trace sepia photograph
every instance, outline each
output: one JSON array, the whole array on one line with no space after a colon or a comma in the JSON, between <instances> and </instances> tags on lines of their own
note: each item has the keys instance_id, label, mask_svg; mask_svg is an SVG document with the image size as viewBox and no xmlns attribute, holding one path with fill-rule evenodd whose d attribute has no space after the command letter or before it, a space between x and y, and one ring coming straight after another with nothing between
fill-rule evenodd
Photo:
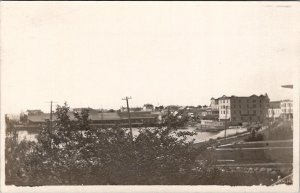
<instances>
[{"instance_id":1,"label":"sepia photograph","mask_svg":"<svg viewBox=\"0 0 300 193\"><path fill-rule=\"evenodd\" d=\"M27 1L2 1L1 6L1 51L1 192L198 192L228 192L232 191L255 192L299 192L299 120L300 6L299 2L268 1L264 2L140 2Z\"/></svg>"}]
</instances>

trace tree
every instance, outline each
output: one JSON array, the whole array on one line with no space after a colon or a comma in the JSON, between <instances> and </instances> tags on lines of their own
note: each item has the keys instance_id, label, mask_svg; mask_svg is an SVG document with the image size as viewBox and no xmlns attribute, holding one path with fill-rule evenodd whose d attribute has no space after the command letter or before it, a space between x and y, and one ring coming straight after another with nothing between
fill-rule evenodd
<instances>
[{"instance_id":1,"label":"tree","mask_svg":"<svg viewBox=\"0 0 300 193\"><path fill-rule=\"evenodd\" d=\"M111 113L112 112L117 112L113 109L111 109L107 111Z\"/></svg>"},{"instance_id":2,"label":"tree","mask_svg":"<svg viewBox=\"0 0 300 193\"><path fill-rule=\"evenodd\" d=\"M185 119L178 119L180 113L174 115L169 114L164 117L171 120L165 121L160 127L152 128L145 128L140 130L133 142L127 129L119 127L109 128L104 129L90 126L89 114L87 110L70 114L70 109L66 104L63 106L58 106L55 113L57 118L55 123L48 123L38 136L38 141L28 154L21 159L23 164L21 172L24 177L21 181L26 182L27 185L55 185L62 184L66 185L71 184L75 185L82 184L90 185L97 184L122 184L126 185L131 184L181 184L185 182L183 179L188 179L189 172L194 167L197 151L193 146L193 141L188 141L187 136L195 134L192 132L176 132L177 125L182 125Z\"/></svg>"},{"instance_id":3,"label":"tree","mask_svg":"<svg viewBox=\"0 0 300 193\"><path fill-rule=\"evenodd\" d=\"M26 183L28 178L26 177L25 172L26 164L25 162L26 158L31 152L34 147L35 143L33 142L23 141L19 142L15 131L13 131L10 136L6 136L5 141L5 176L6 174L5 183L8 185L15 184L19 184Z\"/></svg>"}]
</instances>

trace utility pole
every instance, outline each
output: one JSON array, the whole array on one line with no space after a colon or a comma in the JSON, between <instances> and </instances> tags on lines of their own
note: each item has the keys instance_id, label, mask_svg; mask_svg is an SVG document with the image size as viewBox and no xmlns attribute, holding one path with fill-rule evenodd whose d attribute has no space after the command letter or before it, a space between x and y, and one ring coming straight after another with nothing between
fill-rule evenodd
<instances>
[{"instance_id":1,"label":"utility pole","mask_svg":"<svg viewBox=\"0 0 300 193\"><path fill-rule=\"evenodd\" d=\"M133 135L131 123L131 118L129 104L128 100L133 98L129 97L126 96L125 98L122 98L122 100L126 100L127 108L128 115L128 119L130 130L132 142L133 142Z\"/></svg>"},{"instance_id":2,"label":"utility pole","mask_svg":"<svg viewBox=\"0 0 300 193\"><path fill-rule=\"evenodd\" d=\"M226 113L225 122L225 126L224 124L225 128L225 141L226 139L226 134L227 120L227 112L228 106L225 107L226 110L225 115Z\"/></svg>"},{"instance_id":3,"label":"utility pole","mask_svg":"<svg viewBox=\"0 0 300 193\"><path fill-rule=\"evenodd\" d=\"M50 128L52 128L52 113L53 115L52 107L53 103L58 103L51 100L50 102L46 102L46 103L50 103Z\"/></svg>"}]
</instances>

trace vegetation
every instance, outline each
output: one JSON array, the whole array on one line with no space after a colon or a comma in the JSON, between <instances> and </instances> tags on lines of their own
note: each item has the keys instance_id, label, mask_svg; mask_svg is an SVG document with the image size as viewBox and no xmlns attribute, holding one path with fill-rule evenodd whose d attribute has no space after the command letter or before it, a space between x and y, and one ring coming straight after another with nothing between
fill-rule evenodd
<instances>
[{"instance_id":1,"label":"vegetation","mask_svg":"<svg viewBox=\"0 0 300 193\"><path fill-rule=\"evenodd\" d=\"M133 139L127 129L117 127L106 129L90 127L88 110L74 113L75 120L71 120L68 114L70 110L66 104L63 106L58 106L55 114L58 120L54 123L48 122L47 126L38 134L38 143L22 141L19 145L15 137L7 138L6 143L6 183L18 185L74 185L83 184L87 185L120 184L126 185L133 184L188 184L192 182L191 178L195 173L196 156L200 153L193 146L193 141L188 141L186 136L195 134L191 132L175 132L175 128L183 124L184 119L178 119L178 115L166 115L161 127L148 129L141 129L139 134ZM203 172L197 172L198 177Z\"/></svg>"},{"instance_id":2,"label":"vegetation","mask_svg":"<svg viewBox=\"0 0 300 193\"><path fill-rule=\"evenodd\" d=\"M119 127L109 128L101 128L91 127L89 123L89 114L86 110L74 113L75 120L69 117L70 108L66 105L58 106L55 113L56 121L52 123L48 122L37 137L37 142L22 141L18 142L16 134L12 132L6 137L5 168L7 185L29 186L50 185L162 185L207 185L211 184L248 185L263 183L268 184L265 180L269 178L264 175L263 179L258 179L255 174L227 173L215 166L216 161L213 153L206 149L216 143L215 139L205 143L197 144L187 138L195 133L191 132L179 132L176 128L180 128L189 120L183 112L168 113L162 117L162 124L158 127L141 129L133 139L128 129ZM236 180L228 180L232 177Z\"/></svg>"},{"instance_id":3,"label":"vegetation","mask_svg":"<svg viewBox=\"0 0 300 193\"><path fill-rule=\"evenodd\" d=\"M264 138L267 140L284 140L293 139L293 132L292 125L292 121L287 121L289 120L283 121L282 120L280 121L275 122L271 125L270 126L268 130L264 131Z\"/></svg>"}]
</instances>

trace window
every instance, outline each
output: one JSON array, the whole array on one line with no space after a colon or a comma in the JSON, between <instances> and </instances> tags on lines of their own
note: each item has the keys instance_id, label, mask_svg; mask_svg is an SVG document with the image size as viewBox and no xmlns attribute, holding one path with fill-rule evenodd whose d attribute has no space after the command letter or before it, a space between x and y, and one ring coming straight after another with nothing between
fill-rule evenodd
<instances>
[{"instance_id":1,"label":"window","mask_svg":"<svg viewBox=\"0 0 300 193\"><path fill-rule=\"evenodd\" d=\"M253 110L253 114L256 114L256 110Z\"/></svg>"},{"instance_id":2,"label":"window","mask_svg":"<svg viewBox=\"0 0 300 193\"><path fill-rule=\"evenodd\" d=\"M254 98L253 100L254 104L256 101Z\"/></svg>"},{"instance_id":3,"label":"window","mask_svg":"<svg viewBox=\"0 0 300 193\"><path fill-rule=\"evenodd\" d=\"M256 104L253 104L253 107L256 108Z\"/></svg>"}]
</instances>

